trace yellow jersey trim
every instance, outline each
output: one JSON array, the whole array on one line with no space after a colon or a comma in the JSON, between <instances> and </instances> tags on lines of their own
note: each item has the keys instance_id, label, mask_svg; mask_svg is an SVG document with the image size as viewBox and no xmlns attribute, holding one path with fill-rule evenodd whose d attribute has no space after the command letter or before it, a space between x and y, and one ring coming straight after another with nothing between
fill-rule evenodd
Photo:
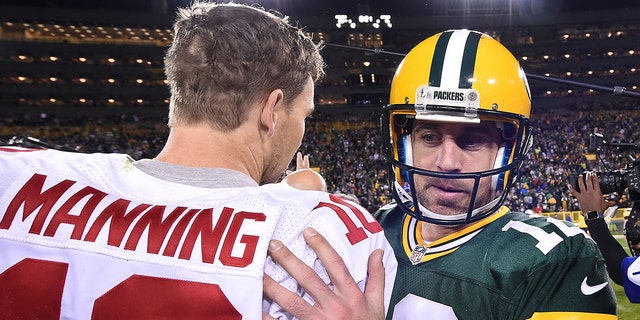
<instances>
[{"instance_id":1,"label":"yellow jersey trim","mask_svg":"<svg viewBox=\"0 0 640 320\"><path fill-rule=\"evenodd\" d=\"M617 315L605 314L590 313L578 312L537 312L528 320L609 320L618 319Z\"/></svg>"},{"instance_id":2,"label":"yellow jersey trim","mask_svg":"<svg viewBox=\"0 0 640 320\"><path fill-rule=\"evenodd\" d=\"M451 234L430 243L426 244L422 236L422 224L423 222L406 215L403 222L403 248L407 256L415 263L420 263L435 259L453 252L460 246L477 234L485 226L503 216L510 211L508 208L503 206L495 213L488 217L465 227ZM415 257L414 250L420 246L422 249L422 256Z\"/></svg>"}]
</instances>

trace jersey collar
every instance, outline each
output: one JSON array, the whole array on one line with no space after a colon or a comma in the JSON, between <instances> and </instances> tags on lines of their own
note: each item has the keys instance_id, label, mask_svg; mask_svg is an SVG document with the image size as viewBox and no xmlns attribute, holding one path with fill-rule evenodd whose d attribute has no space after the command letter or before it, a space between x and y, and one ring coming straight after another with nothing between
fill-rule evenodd
<instances>
[{"instance_id":1,"label":"jersey collar","mask_svg":"<svg viewBox=\"0 0 640 320\"><path fill-rule=\"evenodd\" d=\"M422 236L422 221L415 219L408 215L405 215L402 228L403 249L408 258L414 265L428 261L448 254L453 252L480 232L485 226L501 217L510 211L507 207L502 206L497 212L485 218L456 232L430 243L425 243Z\"/></svg>"}]
</instances>

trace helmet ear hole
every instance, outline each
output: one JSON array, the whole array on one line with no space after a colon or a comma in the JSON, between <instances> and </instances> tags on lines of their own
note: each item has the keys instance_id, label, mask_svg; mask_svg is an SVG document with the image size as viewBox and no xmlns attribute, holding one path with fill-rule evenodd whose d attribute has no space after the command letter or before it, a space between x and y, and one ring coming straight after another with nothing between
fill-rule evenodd
<instances>
[{"instance_id":1,"label":"helmet ear hole","mask_svg":"<svg viewBox=\"0 0 640 320\"><path fill-rule=\"evenodd\" d=\"M394 117L393 116L393 120L394 124L401 128L407 128L407 126L409 123L409 119L406 115L402 114Z\"/></svg>"},{"instance_id":2,"label":"helmet ear hole","mask_svg":"<svg viewBox=\"0 0 640 320\"><path fill-rule=\"evenodd\" d=\"M503 125L502 132L502 136L504 140L510 141L514 140L516 138L517 132L516 126L512 123L504 123Z\"/></svg>"}]
</instances>

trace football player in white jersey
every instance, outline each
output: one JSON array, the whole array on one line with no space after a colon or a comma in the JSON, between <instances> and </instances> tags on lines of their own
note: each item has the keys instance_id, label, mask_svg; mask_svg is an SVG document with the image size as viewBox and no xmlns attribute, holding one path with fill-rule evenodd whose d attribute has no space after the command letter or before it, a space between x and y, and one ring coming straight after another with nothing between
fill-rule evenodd
<instances>
[{"instance_id":1,"label":"football player in white jersey","mask_svg":"<svg viewBox=\"0 0 640 320\"><path fill-rule=\"evenodd\" d=\"M379 225L364 208L322 191L299 190L285 183L277 183L301 143L307 117L313 112L314 82L324 74L319 48L301 30L274 13L246 5L197 2L179 11L174 27L174 40L165 57L165 71L170 86L169 137L163 150L153 159L134 160L125 154L80 154L47 149L0 147L0 307L3 318L16 319L199 319L206 318L229 319L290 318L294 317L262 294L264 274L311 304L314 298L267 255L268 248L284 244L332 288L332 268L325 270L315 252L303 240L303 230L316 230L345 260L344 266L359 294L365 289L369 256L375 252L386 268L384 301L387 306L396 268L393 252Z\"/></svg>"}]
</instances>

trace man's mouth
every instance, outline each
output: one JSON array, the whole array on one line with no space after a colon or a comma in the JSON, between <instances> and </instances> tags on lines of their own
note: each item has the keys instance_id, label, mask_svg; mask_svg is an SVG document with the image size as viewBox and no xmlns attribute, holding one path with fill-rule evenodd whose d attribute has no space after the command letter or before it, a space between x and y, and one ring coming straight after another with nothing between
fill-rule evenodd
<instances>
[{"instance_id":1,"label":"man's mouth","mask_svg":"<svg viewBox=\"0 0 640 320\"><path fill-rule=\"evenodd\" d=\"M431 186L433 187L444 192L453 192L455 193L464 192L464 189L454 185L446 184L435 184Z\"/></svg>"}]
</instances>

